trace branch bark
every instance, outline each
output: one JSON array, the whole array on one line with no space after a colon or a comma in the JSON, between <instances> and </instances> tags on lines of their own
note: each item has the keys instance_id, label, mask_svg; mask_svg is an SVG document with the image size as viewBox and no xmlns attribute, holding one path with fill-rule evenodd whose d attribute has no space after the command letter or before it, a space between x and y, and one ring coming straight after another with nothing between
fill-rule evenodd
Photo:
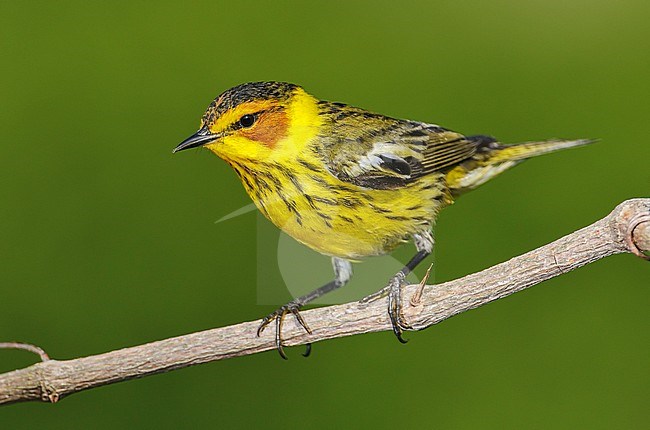
<instances>
[{"instance_id":1,"label":"branch bark","mask_svg":"<svg viewBox=\"0 0 650 430\"><path fill-rule=\"evenodd\" d=\"M643 252L650 252L650 199L631 199L617 206L608 216L586 227L535 250L464 278L424 288L416 306L409 300L418 289L418 284L404 287L404 317L415 329L420 330L442 321L452 316L509 295L607 256L619 253L630 252L647 259ZM181 336L92 356L62 361L50 360L0 375L0 404L37 400L53 403L70 394L87 389L207 362L251 354L274 349L274 330L266 330L261 337L256 337L258 320ZM287 346L316 342L339 337L391 329L386 310L386 299L363 304L354 302L309 310L302 313L314 332L308 336L290 317L285 320L283 332Z\"/></svg>"}]
</instances>

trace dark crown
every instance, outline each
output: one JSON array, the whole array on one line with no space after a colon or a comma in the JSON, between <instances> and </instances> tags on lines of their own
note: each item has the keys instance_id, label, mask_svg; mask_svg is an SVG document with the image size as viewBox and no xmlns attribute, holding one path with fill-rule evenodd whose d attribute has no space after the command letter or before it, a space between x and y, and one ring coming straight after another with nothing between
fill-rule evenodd
<instances>
[{"instance_id":1,"label":"dark crown","mask_svg":"<svg viewBox=\"0 0 650 430\"><path fill-rule=\"evenodd\" d=\"M217 117L243 103L258 100L287 100L298 86L290 83L282 82L269 81L267 82L256 82L240 84L227 90L214 99L207 109L203 117L203 124L211 124Z\"/></svg>"}]
</instances>

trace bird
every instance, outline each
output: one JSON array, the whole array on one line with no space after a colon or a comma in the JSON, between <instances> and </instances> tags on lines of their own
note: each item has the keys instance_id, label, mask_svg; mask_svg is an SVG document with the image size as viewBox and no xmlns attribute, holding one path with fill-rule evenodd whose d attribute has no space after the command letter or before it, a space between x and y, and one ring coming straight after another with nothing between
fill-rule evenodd
<instances>
[{"instance_id":1,"label":"bird","mask_svg":"<svg viewBox=\"0 0 650 430\"><path fill-rule=\"evenodd\" d=\"M410 239L415 243L416 253L399 272L392 276L385 287L373 296L388 297L388 313L394 334L404 344L403 332L411 328L401 314L401 290L407 275L432 252L434 245L432 229L440 210L453 203L456 198L531 157L591 143L590 139L557 139L510 144L505 144L488 135L465 135L431 123L394 118L337 102L321 101L296 84L273 81L242 83L225 91L211 102L201 118L198 131L174 147L174 153L192 148L205 147L232 167L258 210L276 226L301 243L332 259L334 280L305 295L294 299L264 317L257 331L257 337L270 323L275 322L275 346L281 357L287 359L281 334L284 317L291 314L306 332L313 333L299 311L306 304L348 283L352 275L352 263L367 257L387 254ZM307 343L306 357L311 352L311 345Z\"/></svg>"}]
</instances>

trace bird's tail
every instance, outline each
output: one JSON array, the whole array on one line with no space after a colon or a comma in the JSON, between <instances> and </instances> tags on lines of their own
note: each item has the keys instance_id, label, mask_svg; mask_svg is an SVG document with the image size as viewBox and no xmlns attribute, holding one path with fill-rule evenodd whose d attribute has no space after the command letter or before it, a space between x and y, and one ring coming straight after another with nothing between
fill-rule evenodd
<instances>
[{"instance_id":1,"label":"bird's tail","mask_svg":"<svg viewBox=\"0 0 650 430\"><path fill-rule=\"evenodd\" d=\"M477 145L477 151L473 156L450 171L446 174L447 183L453 195L457 195L475 188L515 165L526 159L563 149L586 145L596 141L588 139L570 140L553 140L521 143L515 144L503 144L485 136L475 136L467 139L476 139Z\"/></svg>"},{"instance_id":2,"label":"bird's tail","mask_svg":"<svg viewBox=\"0 0 650 430\"><path fill-rule=\"evenodd\" d=\"M519 161L563 149L586 145L594 142L594 140L584 139L576 140L553 140L521 143L508 145L496 143L490 149L489 144L486 152L489 154L486 161L490 164L495 164L506 161Z\"/></svg>"}]
</instances>

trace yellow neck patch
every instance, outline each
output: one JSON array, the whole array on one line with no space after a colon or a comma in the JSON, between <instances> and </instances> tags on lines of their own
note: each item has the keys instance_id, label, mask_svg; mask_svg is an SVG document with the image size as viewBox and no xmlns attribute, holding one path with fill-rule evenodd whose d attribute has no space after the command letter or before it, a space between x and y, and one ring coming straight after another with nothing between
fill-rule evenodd
<instances>
[{"instance_id":1,"label":"yellow neck patch","mask_svg":"<svg viewBox=\"0 0 650 430\"><path fill-rule=\"evenodd\" d=\"M289 130L286 138L279 142L278 146L280 155L294 156L302 151L312 139L316 137L322 124L322 119L319 115L318 104L318 100L306 92L301 88L297 88L291 98L287 111L289 119Z\"/></svg>"}]
</instances>

